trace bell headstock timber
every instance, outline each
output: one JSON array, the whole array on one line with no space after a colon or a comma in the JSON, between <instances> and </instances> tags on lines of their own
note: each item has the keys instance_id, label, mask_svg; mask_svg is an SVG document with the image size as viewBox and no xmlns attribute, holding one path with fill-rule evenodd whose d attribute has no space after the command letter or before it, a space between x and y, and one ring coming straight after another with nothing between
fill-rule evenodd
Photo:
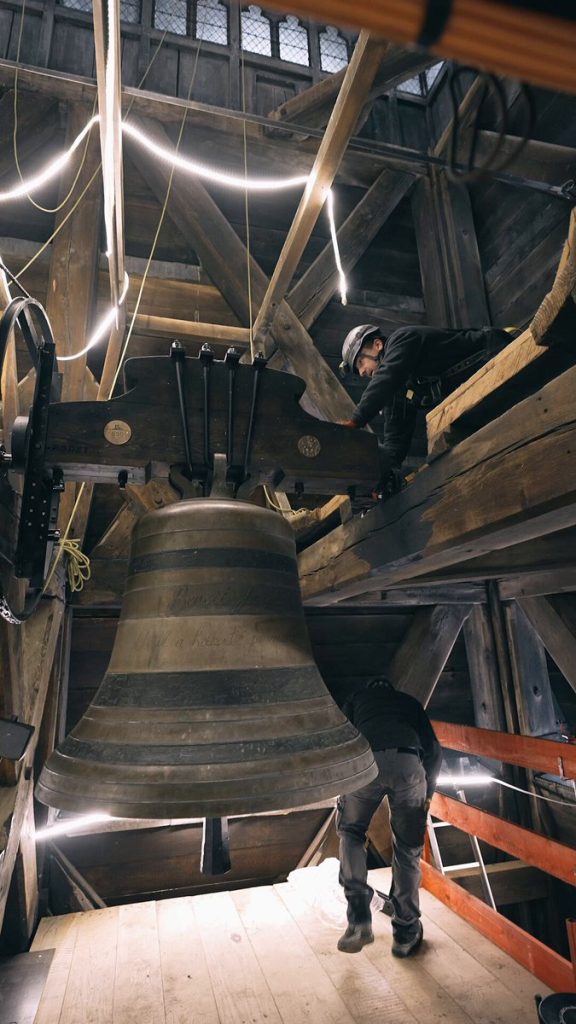
<instances>
[{"instance_id":1,"label":"bell headstock timber","mask_svg":"<svg viewBox=\"0 0 576 1024\"><path fill-rule=\"evenodd\" d=\"M29 415L18 417L2 454L3 486L10 492L9 481L20 476L21 506L17 545L12 559L15 576L31 580L39 588L44 577L48 546L59 538L54 528L59 494L66 481L90 481L117 484L143 484L154 478L180 478L197 486L197 494L209 494L216 474L232 496L246 498L262 483L281 490L322 494L341 494L358 487L363 494L370 491L378 475L378 450L376 436L365 431L355 431L314 418L299 405L306 384L293 374L267 368L265 358L257 354L251 364L240 363L240 353L230 348L223 360L217 360L209 346L204 344L197 358L187 358L180 343L175 341L167 355L128 359L123 368L123 391L106 401L57 402L57 362L51 328L43 309L33 299L18 299L0 320L0 337L5 339L17 319L23 334L30 333L31 314L35 315L35 329L29 346L37 372L37 386Z\"/></svg>"},{"instance_id":2,"label":"bell headstock timber","mask_svg":"<svg viewBox=\"0 0 576 1024\"><path fill-rule=\"evenodd\" d=\"M45 465L62 469L65 479L116 482L121 473L125 481L140 484L154 477L168 477L171 467L179 467L189 479L210 484L215 453L226 454L228 480L245 495L264 482L288 491L305 489L318 494L343 494L352 486L370 488L377 476L377 438L367 432L354 432L311 416L298 404L306 385L292 374L265 368L265 360L257 357L252 364L242 364L229 355L224 360L208 359L209 348L198 358L158 356L129 359L124 367L124 393L105 402L51 403L45 450Z\"/></svg>"}]
</instances>

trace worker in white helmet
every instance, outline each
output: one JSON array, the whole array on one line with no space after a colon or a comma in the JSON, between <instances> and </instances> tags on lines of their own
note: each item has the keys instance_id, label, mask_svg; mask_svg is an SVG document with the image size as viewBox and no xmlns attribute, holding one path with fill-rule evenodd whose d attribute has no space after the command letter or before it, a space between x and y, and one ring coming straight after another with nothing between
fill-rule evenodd
<instances>
[{"instance_id":1,"label":"worker in white helmet","mask_svg":"<svg viewBox=\"0 0 576 1024\"><path fill-rule=\"evenodd\" d=\"M363 324L350 331L344 340L340 368L342 374L353 373L370 380L351 418L340 422L352 428L364 427L381 411L384 419L384 429L381 447L381 470L383 480L392 472L397 474L408 452L415 428L418 409L431 407L452 391L512 339L509 331L495 328L471 329L448 329L423 326L401 328L387 336L385 331L372 324Z\"/></svg>"}]
</instances>

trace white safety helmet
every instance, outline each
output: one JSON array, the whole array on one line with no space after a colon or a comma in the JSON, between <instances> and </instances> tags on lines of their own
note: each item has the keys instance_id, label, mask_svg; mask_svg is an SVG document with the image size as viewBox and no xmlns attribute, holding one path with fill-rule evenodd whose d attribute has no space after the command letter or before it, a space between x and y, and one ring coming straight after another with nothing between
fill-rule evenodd
<instances>
[{"instance_id":1,"label":"white safety helmet","mask_svg":"<svg viewBox=\"0 0 576 1024\"><path fill-rule=\"evenodd\" d=\"M344 376L349 373L354 372L354 366L358 355L364 343L372 336L376 337L381 336L381 329L373 324L365 324L352 329L347 335L344 341L342 351L342 361L339 368L341 375Z\"/></svg>"}]
</instances>

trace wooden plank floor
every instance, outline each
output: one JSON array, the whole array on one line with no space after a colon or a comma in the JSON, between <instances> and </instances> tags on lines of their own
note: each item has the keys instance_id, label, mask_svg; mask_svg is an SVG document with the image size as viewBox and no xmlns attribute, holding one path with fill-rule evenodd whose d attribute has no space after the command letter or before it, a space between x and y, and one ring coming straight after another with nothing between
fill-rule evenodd
<instances>
[{"instance_id":1,"label":"wooden plank floor","mask_svg":"<svg viewBox=\"0 0 576 1024\"><path fill-rule=\"evenodd\" d=\"M367 1024L536 1024L534 993L547 994L548 989L424 890L422 896L425 941L418 955L401 962L390 955L391 925L385 914L375 914L376 942L356 955L340 954L335 947L341 928L318 912L305 888L287 883L274 886L137 904L42 920L32 950L52 948L56 951L34 1024ZM379 889L390 884L385 871L372 872Z\"/></svg>"}]
</instances>

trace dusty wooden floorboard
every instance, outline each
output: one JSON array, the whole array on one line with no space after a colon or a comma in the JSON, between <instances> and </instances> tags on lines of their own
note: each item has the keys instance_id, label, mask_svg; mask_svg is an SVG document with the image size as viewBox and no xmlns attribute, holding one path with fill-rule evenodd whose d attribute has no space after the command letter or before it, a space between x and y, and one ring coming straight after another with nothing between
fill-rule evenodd
<instances>
[{"instance_id":1,"label":"dusty wooden floorboard","mask_svg":"<svg viewBox=\"0 0 576 1024\"><path fill-rule=\"evenodd\" d=\"M383 913L374 915L375 943L354 956L338 953L335 943L345 923L343 906L329 889L315 898L298 885L287 884L110 908L42 921L32 949L57 949L34 1024L217 1024L369 1024L381 1020L389 1024L514 1024L534 1018L534 993L548 993L544 986L427 892L421 892L425 939L421 953L403 962L390 955L391 922ZM389 885L389 871L372 872L373 881L385 890Z\"/></svg>"}]
</instances>

